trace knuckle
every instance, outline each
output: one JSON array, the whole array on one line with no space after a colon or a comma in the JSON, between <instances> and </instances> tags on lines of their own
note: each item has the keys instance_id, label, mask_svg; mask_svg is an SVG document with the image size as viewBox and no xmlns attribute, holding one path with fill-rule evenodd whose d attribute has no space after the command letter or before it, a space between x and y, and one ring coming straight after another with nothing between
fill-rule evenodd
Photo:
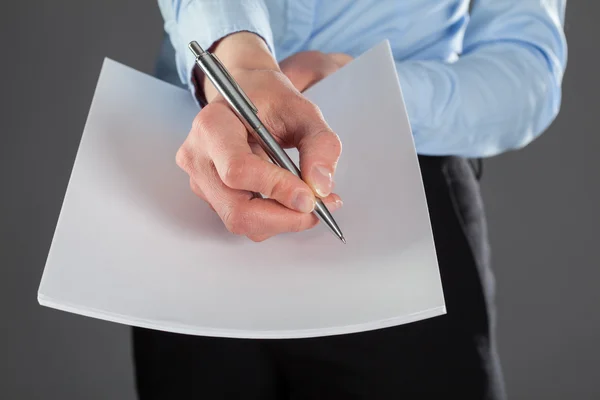
<instances>
[{"instance_id":1,"label":"knuckle","mask_svg":"<svg viewBox=\"0 0 600 400\"><path fill-rule=\"evenodd\" d=\"M319 106L313 102L305 98L304 98L302 104L303 113L308 117L314 120L324 121L324 119L323 115Z\"/></svg>"},{"instance_id":2,"label":"knuckle","mask_svg":"<svg viewBox=\"0 0 600 400\"><path fill-rule=\"evenodd\" d=\"M302 109L303 113L311 117L321 118L322 114L320 109L316 104L305 98L300 98L301 103L300 106Z\"/></svg>"},{"instance_id":3,"label":"knuckle","mask_svg":"<svg viewBox=\"0 0 600 400\"><path fill-rule=\"evenodd\" d=\"M197 114L192 123L192 131L201 136L210 132L214 131L217 126L217 121L219 121L219 115L223 110L223 105L216 103L209 103Z\"/></svg>"},{"instance_id":4,"label":"knuckle","mask_svg":"<svg viewBox=\"0 0 600 400\"><path fill-rule=\"evenodd\" d=\"M209 204L213 210L215 210L209 202L204 192L198 184L193 181L193 179L190 179L190 188L191 190L194 194L205 202Z\"/></svg>"},{"instance_id":5,"label":"knuckle","mask_svg":"<svg viewBox=\"0 0 600 400\"><path fill-rule=\"evenodd\" d=\"M286 124L285 117L289 114L289 110L287 110L283 106L281 112L272 112L266 113L265 117L266 123L271 130L277 135L280 135L286 132Z\"/></svg>"},{"instance_id":6,"label":"knuckle","mask_svg":"<svg viewBox=\"0 0 600 400\"><path fill-rule=\"evenodd\" d=\"M206 116L203 112L199 112L196 116L192 122L192 132L197 133L195 134L200 134L204 131L206 123Z\"/></svg>"},{"instance_id":7,"label":"knuckle","mask_svg":"<svg viewBox=\"0 0 600 400\"><path fill-rule=\"evenodd\" d=\"M190 188L196 195L200 196L200 193L202 193L199 186L195 183L193 179L190 178L189 182Z\"/></svg>"},{"instance_id":8,"label":"knuckle","mask_svg":"<svg viewBox=\"0 0 600 400\"><path fill-rule=\"evenodd\" d=\"M315 136L316 139L319 143L319 147L328 153L333 154L337 157L339 157L342 151L342 144L340 139L337 134L330 130L325 129L318 132Z\"/></svg>"},{"instance_id":9,"label":"knuckle","mask_svg":"<svg viewBox=\"0 0 600 400\"><path fill-rule=\"evenodd\" d=\"M292 223L291 227L291 231L294 232L300 232L302 229L304 225L303 223L303 219L301 218L296 218L296 220Z\"/></svg>"},{"instance_id":10,"label":"knuckle","mask_svg":"<svg viewBox=\"0 0 600 400\"><path fill-rule=\"evenodd\" d=\"M273 198L278 198L284 191L283 186L284 186L281 181L275 181L275 182L271 184L265 194L267 196Z\"/></svg>"},{"instance_id":11,"label":"knuckle","mask_svg":"<svg viewBox=\"0 0 600 400\"><path fill-rule=\"evenodd\" d=\"M244 212L238 207L229 209L223 216L223 221L227 229L232 233L238 235L243 235L247 233L248 225L247 219Z\"/></svg>"},{"instance_id":12,"label":"knuckle","mask_svg":"<svg viewBox=\"0 0 600 400\"><path fill-rule=\"evenodd\" d=\"M244 174L247 166L248 161L247 157L236 156L229 159L225 164L225 165L222 177L222 181L228 186L232 188L241 189L243 181Z\"/></svg>"},{"instance_id":13,"label":"knuckle","mask_svg":"<svg viewBox=\"0 0 600 400\"><path fill-rule=\"evenodd\" d=\"M315 82L320 81L327 77L328 75L328 74L325 70L321 69L315 71L315 75L313 79L314 79Z\"/></svg>"},{"instance_id":14,"label":"knuckle","mask_svg":"<svg viewBox=\"0 0 600 400\"><path fill-rule=\"evenodd\" d=\"M335 152L338 157L341 154L342 150L342 144L340 139L338 135L333 132L329 131L329 139L332 152Z\"/></svg>"},{"instance_id":15,"label":"knuckle","mask_svg":"<svg viewBox=\"0 0 600 400\"><path fill-rule=\"evenodd\" d=\"M283 135L286 131L286 118L291 112L287 101L277 102L278 103L269 102L262 113L263 122L272 132L275 136L279 137Z\"/></svg>"},{"instance_id":16,"label":"knuckle","mask_svg":"<svg viewBox=\"0 0 600 400\"><path fill-rule=\"evenodd\" d=\"M176 154L176 164L183 170L187 172L191 169L190 168L191 164L192 164L191 159L192 158L191 153L185 145L179 148Z\"/></svg>"},{"instance_id":17,"label":"knuckle","mask_svg":"<svg viewBox=\"0 0 600 400\"><path fill-rule=\"evenodd\" d=\"M286 193L290 191L292 185L290 183L288 179L285 179L285 174L283 170L272 173L267 179L267 189L265 194L270 197L275 197L280 198Z\"/></svg>"}]
</instances>

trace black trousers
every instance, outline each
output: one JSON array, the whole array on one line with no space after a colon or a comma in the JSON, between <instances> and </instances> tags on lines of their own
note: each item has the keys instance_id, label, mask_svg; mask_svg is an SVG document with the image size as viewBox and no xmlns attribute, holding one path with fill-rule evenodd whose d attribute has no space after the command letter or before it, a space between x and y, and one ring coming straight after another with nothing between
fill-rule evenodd
<instances>
[{"instance_id":1,"label":"black trousers","mask_svg":"<svg viewBox=\"0 0 600 400\"><path fill-rule=\"evenodd\" d=\"M447 305L447 315L401 326L360 333L319 338L299 339L248 340L187 336L137 328L133 328L134 356L137 388L140 400L161 399L370 399L427 399L431 398L490 399L505 399L494 339L493 277L489 268L489 255L485 220L477 179L467 160L455 157L419 157Z\"/></svg>"}]
</instances>

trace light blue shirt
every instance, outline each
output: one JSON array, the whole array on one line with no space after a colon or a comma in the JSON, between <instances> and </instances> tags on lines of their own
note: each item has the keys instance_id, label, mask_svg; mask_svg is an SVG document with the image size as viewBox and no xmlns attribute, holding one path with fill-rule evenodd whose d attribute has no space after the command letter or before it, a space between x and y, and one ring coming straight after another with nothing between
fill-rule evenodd
<instances>
[{"instance_id":1,"label":"light blue shirt","mask_svg":"<svg viewBox=\"0 0 600 400\"><path fill-rule=\"evenodd\" d=\"M561 84L567 61L567 45L563 29L566 0L473 0L469 11L470 0L166 0L157 0L165 22L165 29L175 50L176 67L181 81L193 91L190 76L195 61L187 46L194 39L205 49L223 36L242 30L254 32L264 38L273 54L279 61L299 51L318 50L325 52L343 52L355 57L385 39L390 41L418 153L425 155L455 155L467 157L486 157L521 148L543 133L556 116L561 105Z\"/></svg>"}]
</instances>

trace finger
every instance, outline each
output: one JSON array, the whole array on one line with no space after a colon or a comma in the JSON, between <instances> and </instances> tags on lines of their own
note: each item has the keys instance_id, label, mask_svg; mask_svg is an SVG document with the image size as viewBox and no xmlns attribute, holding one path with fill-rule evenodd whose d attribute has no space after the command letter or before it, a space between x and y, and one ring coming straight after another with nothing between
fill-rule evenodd
<instances>
[{"instance_id":1,"label":"finger","mask_svg":"<svg viewBox=\"0 0 600 400\"><path fill-rule=\"evenodd\" d=\"M354 59L350 56L344 53L330 53L328 54L331 60L340 68L347 64Z\"/></svg>"},{"instance_id":2,"label":"finger","mask_svg":"<svg viewBox=\"0 0 600 400\"><path fill-rule=\"evenodd\" d=\"M264 160L270 162L271 162L271 160L265 151L258 144L254 142L250 142L250 146L254 154L255 154L260 157ZM335 190L335 180L333 180L332 187L332 191Z\"/></svg>"},{"instance_id":3,"label":"finger","mask_svg":"<svg viewBox=\"0 0 600 400\"><path fill-rule=\"evenodd\" d=\"M335 61L328 55L319 51L306 51L296 54L285 59L280 64L281 70L301 93L329 75L335 72L339 67Z\"/></svg>"},{"instance_id":4,"label":"finger","mask_svg":"<svg viewBox=\"0 0 600 400\"><path fill-rule=\"evenodd\" d=\"M271 161L268 155L267 154L258 143L254 142L250 142L250 146L254 154L255 154L265 160L270 162ZM332 193L326 199L322 199L323 201L327 201L330 197L331 196L336 196L339 202L341 203L341 200L338 195L336 195ZM332 186L332 192L335 188L335 181L334 179Z\"/></svg>"},{"instance_id":5,"label":"finger","mask_svg":"<svg viewBox=\"0 0 600 400\"><path fill-rule=\"evenodd\" d=\"M336 194L332 194L323 200L324 203L331 213L341 208L343 204L340 198ZM275 235L271 233L259 233L257 234L249 234L248 238L256 242L261 242L267 240ZM311 221L306 225L305 229L301 230L311 229L319 223L317 216L312 216Z\"/></svg>"},{"instance_id":6,"label":"finger","mask_svg":"<svg viewBox=\"0 0 600 400\"><path fill-rule=\"evenodd\" d=\"M191 177L189 181L191 191L203 200L207 202L207 200L202 190L199 185L195 183L195 182Z\"/></svg>"},{"instance_id":7,"label":"finger","mask_svg":"<svg viewBox=\"0 0 600 400\"><path fill-rule=\"evenodd\" d=\"M314 110L312 118L307 116L302 124L298 127L299 131L296 136L297 146L299 153L300 163L300 167L303 179L312 187L317 195L322 198L327 196L332 192L333 184L333 179L337 165L342 149L342 145L340 139L329 127L323 119L318 110Z\"/></svg>"},{"instance_id":8,"label":"finger","mask_svg":"<svg viewBox=\"0 0 600 400\"><path fill-rule=\"evenodd\" d=\"M213 211L215 211L214 207L210 203L207 199L204 193L198 184L191 178L190 179L190 187L193 193L200 198L206 202Z\"/></svg>"},{"instance_id":9,"label":"finger","mask_svg":"<svg viewBox=\"0 0 600 400\"><path fill-rule=\"evenodd\" d=\"M224 203L229 203L244 200L249 200L256 195L251 191L235 190L232 189L227 192L222 191L220 186L224 186L217 174L214 165L206 153L201 140L198 134L192 130L176 154L176 164L185 172L190 176L190 187L193 192L209 204L211 208L219 214L217 205Z\"/></svg>"},{"instance_id":10,"label":"finger","mask_svg":"<svg viewBox=\"0 0 600 400\"><path fill-rule=\"evenodd\" d=\"M271 199L254 198L249 192L232 189L223 183L214 165L199 170L202 175L199 179L212 190L203 190L209 203L212 204L228 230L235 234L251 237L268 237L287 232L296 232L308 229L314 226L318 221L312 213L303 213L292 210Z\"/></svg>"},{"instance_id":11,"label":"finger","mask_svg":"<svg viewBox=\"0 0 600 400\"><path fill-rule=\"evenodd\" d=\"M246 128L226 105L221 103L212 103L205 107L204 113L197 127L198 133L202 138L202 145L215 166L217 172L221 179L229 188L239 190L257 192L277 201L288 208L305 213L311 212L314 208L315 201L314 194L308 185L292 173L276 165L265 160L253 153L248 141Z\"/></svg>"},{"instance_id":12,"label":"finger","mask_svg":"<svg viewBox=\"0 0 600 400\"><path fill-rule=\"evenodd\" d=\"M269 156L268 155L264 150L257 142L253 141L249 141L249 144L252 152L259 157L264 160L269 162L271 161Z\"/></svg>"},{"instance_id":13,"label":"finger","mask_svg":"<svg viewBox=\"0 0 600 400\"><path fill-rule=\"evenodd\" d=\"M321 200L329 210L330 211L334 211L342 207L343 206L343 202L339 195L335 193L331 193L331 194Z\"/></svg>"}]
</instances>

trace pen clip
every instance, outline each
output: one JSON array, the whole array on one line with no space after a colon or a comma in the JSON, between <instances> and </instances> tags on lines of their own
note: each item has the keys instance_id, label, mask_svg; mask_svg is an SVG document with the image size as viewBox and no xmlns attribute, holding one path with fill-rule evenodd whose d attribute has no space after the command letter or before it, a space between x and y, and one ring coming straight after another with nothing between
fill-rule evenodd
<instances>
[{"instance_id":1,"label":"pen clip","mask_svg":"<svg viewBox=\"0 0 600 400\"><path fill-rule=\"evenodd\" d=\"M258 110L256 107L246 94L239 85L230 74L216 55L210 52L210 55L215 61L224 74L232 85L237 89L240 94L244 99L255 114L258 114Z\"/></svg>"}]
</instances>

